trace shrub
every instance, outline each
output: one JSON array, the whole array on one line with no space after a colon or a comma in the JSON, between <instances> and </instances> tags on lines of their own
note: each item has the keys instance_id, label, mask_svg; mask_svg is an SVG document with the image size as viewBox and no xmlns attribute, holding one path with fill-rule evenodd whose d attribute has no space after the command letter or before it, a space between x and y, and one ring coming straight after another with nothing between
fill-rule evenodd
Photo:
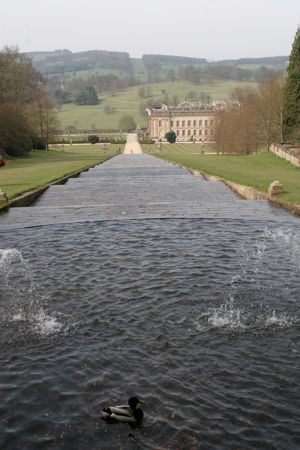
<instances>
[{"instance_id":1,"label":"shrub","mask_svg":"<svg viewBox=\"0 0 300 450\"><path fill-rule=\"evenodd\" d=\"M94 144L99 142L99 136L95 135L89 135L88 138L87 137L89 143Z\"/></svg>"},{"instance_id":2,"label":"shrub","mask_svg":"<svg viewBox=\"0 0 300 450\"><path fill-rule=\"evenodd\" d=\"M41 137L37 136L33 136L32 139L32 147L33 149L44 150L47 148L46 142Z\"/></svg>"},{"instance_id":3,"label":"shrub","mask_svg":"<svg viewBox=\"0 0 300 450\"><path fill-rule=\"evenodd\" d=\"M169 131L171 132L166 133L165 137L170 144L171 142L171 144L176 142L176 135L174 131Z\"/></svg>"},{"instance_id":4,"label":"shrub","mask_svg":"<svg viewBox=\"0 0 300 450\"><path fill-rule=\"evenodd\" d=\"M139 142L141 144L147 144L145 145L150 144L148 145L153 144L156 142L154 140L150 139L140 139Z\"/></svg>"},{"instance_id":5,"label":"shrub","mask_svg":"<svg viewBox=\"0 0 300 450\"><path fill-rule=\"evenodd\" d=\"M92 86L88 86L80 91L75 100L75 103L79 105L94 105L98 104L99 100L97 94L95 90Z\"/></svg>"},{"instance_id":6,"label":"shrub","mask_svg":"<svg viewBox=\"0 0 300 450\"><path fill-rule=\"evenodd\" d=\"M119 129L122 131L132 131L136 129L136 124L132 116L130 115L126 115L122 116L119 122Z\"/></svg>"}]
</instances>

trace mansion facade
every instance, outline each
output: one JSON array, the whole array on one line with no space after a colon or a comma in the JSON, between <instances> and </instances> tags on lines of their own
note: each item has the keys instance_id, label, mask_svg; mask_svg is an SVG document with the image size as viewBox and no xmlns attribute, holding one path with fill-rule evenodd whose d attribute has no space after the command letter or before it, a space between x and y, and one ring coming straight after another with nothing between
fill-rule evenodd
<instances>
[{"instance_id":1,"label":"mansion facade","mask_svg":"<svg viewBox=\"0 0 300 450\"><path fill-rule=\"evenodd\" d=\"M176 142L198 142L211 143L215 141L215 134L216 114L217 110L222 110L226 109L226 103L222 101L216 101L211 104L204 105L200 104L192 104L184 102L176 106L161 105L160 107L151 107L147 109L149 124L148 129L149 137L156 141L166 141L165 136L167 132L174 131L176 135Z\"/></svg>"}]
</instances>

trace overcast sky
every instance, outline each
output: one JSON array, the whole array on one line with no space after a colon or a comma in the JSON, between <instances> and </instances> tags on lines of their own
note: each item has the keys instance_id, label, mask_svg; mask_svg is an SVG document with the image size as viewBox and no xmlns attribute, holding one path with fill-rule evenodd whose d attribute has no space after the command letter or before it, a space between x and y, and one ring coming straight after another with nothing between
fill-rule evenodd
<instances>
[{"instance_id":1,"label":"overcast sky","mask_svg":"<svg viewBox=\"0 0 300 450\"><path fill-rule=\"evenodd\" d=\"M75 51L95 49L121 51L125 51L135 58L145 53L165 54L219 59L284 55L289 55L295 32L300 22L300 0L9 0L1 2L0 15L0 47L18 45L21 51L49 50L66 48Z\"/></svg>"}]
</instances>

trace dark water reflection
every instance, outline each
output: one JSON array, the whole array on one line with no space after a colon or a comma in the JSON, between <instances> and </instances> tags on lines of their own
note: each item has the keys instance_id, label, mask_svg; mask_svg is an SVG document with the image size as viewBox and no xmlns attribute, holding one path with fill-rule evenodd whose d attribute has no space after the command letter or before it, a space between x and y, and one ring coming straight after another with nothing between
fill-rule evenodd
<instances>
[{"instance_id":1,"label":"dark water reflection","mask_svg":"<svg viewBox=\"0 0 300 450\"><path fill-rule=\"evenodd\" d=\"M165 220L167 221L108 222L47 227L22 230L0 236L0 267L1 361L0 448L7 449L131 449L295 449L300 447L299 334L300 323L299 286L300 264L300 229L274 223L203 220ZM145 398L145 420L143 429L132 430L126 425L109 425L99 419L99 412L103 405L122 403L135 392Z\"/></svg>"}]
</instances>

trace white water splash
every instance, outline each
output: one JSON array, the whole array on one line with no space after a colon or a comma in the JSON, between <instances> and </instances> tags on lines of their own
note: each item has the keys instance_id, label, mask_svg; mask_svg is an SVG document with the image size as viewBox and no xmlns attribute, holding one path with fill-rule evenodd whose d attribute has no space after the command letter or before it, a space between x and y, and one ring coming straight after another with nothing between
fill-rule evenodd
<instances>
[{"instance_id":1,"label":"white water splash","mask_svg":"<svg viewBox=\"0 0 300 450\"><path fill-rule=\"evenodd\" d=\"M241 299L238 301L231 295L228 300L223 303L219 306L210 308L205 312L201 313L193 322L199 332L205 332L210 330L217 329L240 332L255 330L262 330L270 328L274 329L279 328L286 328L291 327L298 323L299 321L296 315L289 314L285 312L278 312L274 309L271 314L268 305L264 306L255 302L254 302L246 307L240 307Z\"/></svg>"},{"instance_id":2,"label":"white water splash","mask_svg":"<svg viewBox=\"0 0 300 450\"><path fill-rule=\"evenodd\" d=\"M272 245L277 247L280 253L281 257L284 256L288 258L293 261L296 269L299 273L300 269L300 235L291 230L287 228L272 229L266 228L264 234L265 238L269 239Z\"/></svg>"},{"instance_id":3,"label":"white water splash","mask_svg":"<svg viewBox=\"0 0 300 450\"><path fill-rule=\"evenodd\" d=\"M40 336L46 337L60 332L63 326L56 318L45 311L42 305L44 298L38 294L33 282L33 275L30 267L23 257L20 251L16 249L0 249L0 292L1 296L5 301L1 303L0 314L0 320L7 324L11 323L20 324L22 333L31 332Z\"/></svg>"},{"instance_id":4,"label":"white water splash","mask_svg":"<svg viewBox=\"0 0 300 450\"><path fill-rule=\"evenodd\" d=\"M34 328L37 333L38 334L42 336L48 336L50 335L59 333L62 329L62 323L58 322L56 318L48 315L41 309L37 315L35 316L35 320L33 324Z\"/></svg>"},{"instance_id":5,"label":"white water splash","mask_svg":"<svg viewBox=\"0 0 300 450\"><path fill-rule=\"evenodd\" d=\"M24 259L20 251L16 249L12 248L13 249L0 249L0 274L1 284L7 288L11 287L19 291L26 290L30 290L32 286L32 273L30 268Z\"/></svg>"},{"instance_id":6,"label":"white water splash","mask_svg":"<svg viewBox=\"0 0 300 450\"><path fill-rule=\"evenodd\" d=\"M209 308L207 315L207 323L214 328L225 328L233 330L244 328L244 324L242 322L241 318L243 311L235 305L234 297L230 297L228 301L227 301L218 308Z\"/></svg>"},{"instance_id":7,"label":"white water splash","mask_svg":"<svg viewBox=\"0 0 300 450\"><path fill-rule=\"evenodd\" d=\"M296 323L297 320L296 317L291 317L284 313L279 314L274 310L273 309L272 315L268 315L265 321L265 326L268 327L277 327L284 328L292 326Z\"/></svg>"}]
</instances>

